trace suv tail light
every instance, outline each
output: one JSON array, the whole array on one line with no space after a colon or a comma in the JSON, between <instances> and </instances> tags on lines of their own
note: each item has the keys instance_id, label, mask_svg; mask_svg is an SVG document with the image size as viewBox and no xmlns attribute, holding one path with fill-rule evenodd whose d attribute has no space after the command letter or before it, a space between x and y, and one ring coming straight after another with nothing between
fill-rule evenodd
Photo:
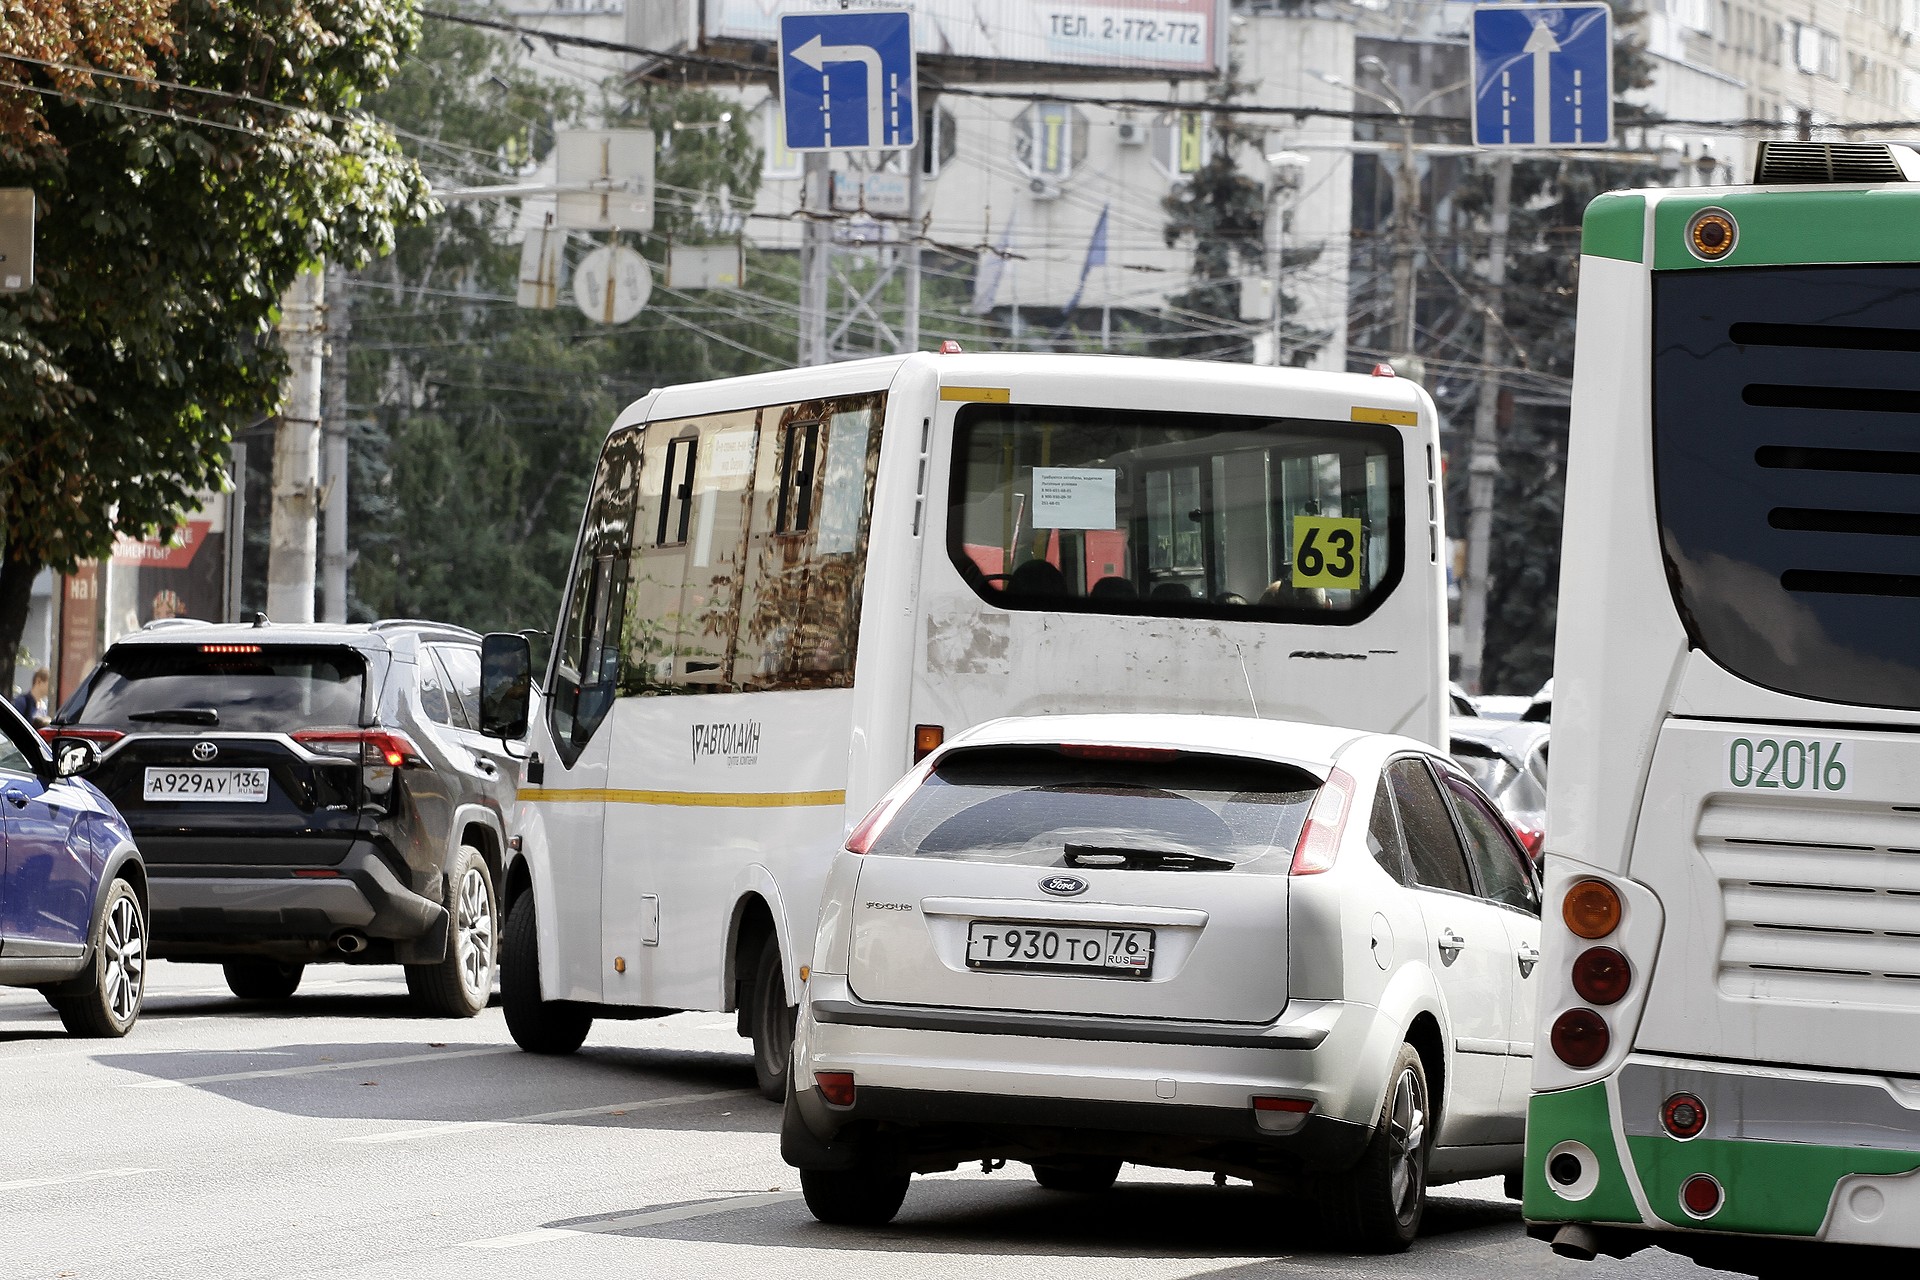
<instances>
[{"instance_id":1,"label":"suv tail light","mask_svg":"<svg viewBox=\"0 0 1920 1280\"><path fill-rule=\"evenodd\" d=\"M1337 767L1332 769L1313 802L1296 845L1290 875L1317 874L1329 870L1334 864L1347 816L1351 809L1356 786L1352 777Z\"/></svg>"},{"instance_id":2,"label":"suv tail light","mask_svg":"<svg viewBox=\"0 0 1920 1280\"><path fill-rule=\"evenodd\" d=\"M125 736L123 731L48 725L39 729L40 734L50 745L63 738L70 739L84 739L94 742L103 750Z\"/></svg>"},{"instance_id":3,"label":"suv tail light","mask_svg":"<svg viewBox=\"0 0 1920 1280\"><path fill-rule=\"evenodd\" d=\"M301 730L292 735L294 740L309 751L356 761L368 767L427 767L428 763L417 746L406 734L392 730Z\"/></svg>"}]
</instances>

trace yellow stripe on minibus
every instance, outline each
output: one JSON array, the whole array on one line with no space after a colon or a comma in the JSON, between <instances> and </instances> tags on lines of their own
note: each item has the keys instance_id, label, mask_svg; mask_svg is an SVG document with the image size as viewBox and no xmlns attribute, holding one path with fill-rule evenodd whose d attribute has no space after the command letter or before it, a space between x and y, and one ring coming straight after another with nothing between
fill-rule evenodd
<instances>
[{"instance_id":1,"label":"yellow stripe on minibus","mask_svg":"<svg viewBox=\"0 0 1920 1280\"><path fill-rule=\"evenodd\" d=\"M1005 388L948 386L941 386L939 398L943 401L954 401L1000 403L1010 403L1010 389Z\"/></svg>"},{"instance_id":2,"label":"yellow stripe on minibus","mask_svg":"<svg viewBox=\"0 0 1920 1280\"><path fill-rule=\"evenodd\" d=\"M523 787L518 794L522 800L548 803L593 802L641 804L681 807L722 807L736 808L832 806L846 803L844 790L775 793L716 793L611 789L573 789Z\"/></svg>"},{"instance_id":3,"label":"yellow stripe on minibus","mask_svg":"<svg viewBox=\"0 0 1920 1280\"><path fill-rule=\"evenodd\" d=\"M1416 411L1355 406L1351 411L1351 421L1355 422L1405 426L1417 425L1418 416Z\"/></svg>"}]
</instances>

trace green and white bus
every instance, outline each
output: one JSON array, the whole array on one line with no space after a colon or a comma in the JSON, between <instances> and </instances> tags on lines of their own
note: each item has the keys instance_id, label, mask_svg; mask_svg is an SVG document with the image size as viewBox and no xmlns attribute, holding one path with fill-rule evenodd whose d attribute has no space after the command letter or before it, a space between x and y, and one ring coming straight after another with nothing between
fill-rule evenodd
<instances>
[{"instance_id":1,"label":"green and white bus","mask_svg":"<svg viewBox=\"0 0 1920 1280\"><path fill-rule=\"evenodd\" d=\"M1557 654L1541 993L1523 1196L1530 1230L1572 1257L1664 1246L1710 1264L1766 1274L1838 1245L1920 1248L1920 155L1903 145L1762 143L1753 186L1608 193L1589 206L1584 223Z\"/></svg>"}]
</instances>

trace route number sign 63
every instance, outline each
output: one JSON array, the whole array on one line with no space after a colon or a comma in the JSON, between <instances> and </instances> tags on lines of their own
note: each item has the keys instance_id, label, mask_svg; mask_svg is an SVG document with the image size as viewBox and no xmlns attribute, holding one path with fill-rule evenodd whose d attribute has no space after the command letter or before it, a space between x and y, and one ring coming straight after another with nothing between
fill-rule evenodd
<instances>
[{"instance_id":1,"label":"route number sign 63","mask_svg":"<svg viewBox=\"0 0 1920 1280\"><path fill-rule=\"evenodd\" d=\"M1361 554L1362 522L1359 518L1306 516L1293 517L1293 552L1291 586L1298 588L1314 587L1356 590L1361 584Z\"/></svg>"},{"instance_id":2,"label":"route number sign 63","mask_svg":"<svg viewBox=\"0 0 1920 1280\"><path fill-rule=\"evenodd\" d=\"M1740 790L1776 790L1794 792L1846 793L1851 787L1851 743L1741 736L1727 740L1727 774L1729 785Z\"/></svg>"}]
</instances>

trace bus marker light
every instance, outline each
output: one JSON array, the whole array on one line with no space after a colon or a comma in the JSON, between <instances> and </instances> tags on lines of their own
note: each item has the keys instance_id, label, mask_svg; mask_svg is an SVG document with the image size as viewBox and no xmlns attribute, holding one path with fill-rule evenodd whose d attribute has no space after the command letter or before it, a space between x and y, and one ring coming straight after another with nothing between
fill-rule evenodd
<instances>
[{"instance_id":1,"label":"bus marker light","mask_svg":"<svg viewBox=\"0 0 1920 1280\"><path fill-rule=\"evenodd\" d=\"M957 340L948 338L942 341L938 349L939 354L959 354L963 352L962 346Z\"/></svg>"},{"instance_id":2,"label":"bus marker light","mask_svg":"<svg viewBox=\"0 0 1920 1280\"><path fill-rule=\"evenodd\" d=\"M1696 1137L1704 1130L1707 1114L1704 1104L1697 1096L1687 1093L1680 1093L1672 1096L1662 1105L1661 1116L1663 1127L1674 1137L1684 1140Z\"/></svg>"},{"instance_id":3,"label":"bus marker light","mask_svg":"<svg viewBox=\"0 0 1920 1280\"><path fill-rule=\"evenodd\" d=\"M1377 362L1371 371L1371 376L1378 377L1392 378L1397 376L1396 372L1390 364L1385 362Z\"/></svg>"},{"instance_id":4,"label":"bus marker light","mask_svg":"<svg viewBox=\"0 0 1920 1280\"><path fill-rule=\"evenodd\" d=\"M1603 881L1589 878L1578 881L1568 890L1563 902L1563 919L1570 931L1584 939L1597 940L1610 934L1620 925L1622 906L1617 890Z\"/></svg>"},{"instance_id":5,"label":"bus marker light","mask_svg":"<svg viewBox=\"0 0 1920 1280\"><path fill-rule=\"evenodd\" d=\"M1723 1204L1724 1196L1721 1186L1712 1176L1705 1174L1696 1174L1687 1178L1682 1185L1680 1196L1682 1207L1690 1216L1703 1219L1712 1216Z\"/></svg>"},{"instance_id":6,"label":"bus marker light","mask_svg":"<svg viewBox=\"0 0 1920 1280\"><path fill-rule=\"evenodd\" d=\"M1556 1056L1569 1066L1579 1069L1589 1069L1605 1057L1610 1046L1610 1032L1604 1019L1595 1011L1584 1008L1574 1008L1561 1013L1552 1024L1548 1040Z\"/></svg>"},{"instance_id":7,"label":"bus marker light","mask_svg":"<svg viewBox=\"0 0 1920 1280\"><path fill-rule=\"evenodd\" d=\"M1593 1004L1605 1006L1617 1003L1628 991L1631 981L1631 968L1625 956L1614 948L1599 946L1589 948L1575 960L1572 970L1572 985L1581 998Z\"/></svg>"},{"instance_id":8,"label":"bus marker light","mask_svg":"<svg viewBox=\"0 0 1920 1280\"><path fill-rule=\"evenodd\" d=\"M849 1072L816 1072L815 1077L817 1086L823 1098L829 1105L837 1107L851 1107L855 1100L855 1083L853 1074Z\"/></svg>"},{"instance_id":9,"label":"bus marker light","mask_svg":"<svg viewBox=\"0 0 1920 1280\"><path fill-rule=\"evenodd\" d=\"M916 724L914 730L914 763L918 763L941 745L944 740L944 727L936 724Z\"/></svg>"},{"instance_id":10,"label":"bus marker light","mask_svg":"<svg viewBox=\"0 0 1920 1280\"><path fill-rule=\"evenodd\" d=\"M1726 258L1736 246L1738 238L1737 226L1731 214L1723 209L1709 207L1698 212L1689 220L1686 230L1686 242L1690 253L1699 260L1712 262Z\"/></svg>"}]
</instances>

